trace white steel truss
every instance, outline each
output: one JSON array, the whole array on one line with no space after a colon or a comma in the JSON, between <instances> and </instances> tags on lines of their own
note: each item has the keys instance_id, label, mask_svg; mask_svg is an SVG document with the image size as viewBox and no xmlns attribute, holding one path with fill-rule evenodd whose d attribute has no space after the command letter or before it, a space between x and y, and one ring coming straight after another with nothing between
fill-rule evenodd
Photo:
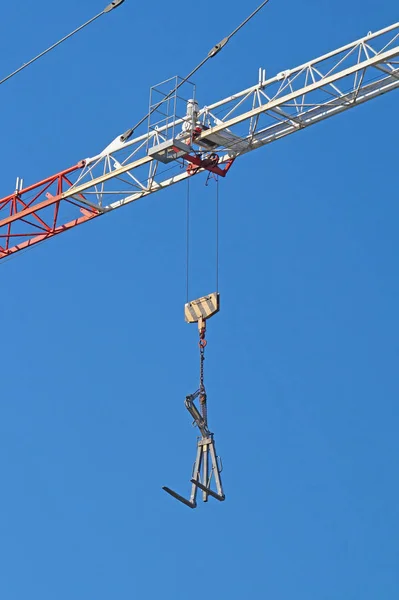
<instances>
[{"instance_id":1,"label":"white steel truss","mask_svg":"<svg viewBox=\"0 0 399 600\"><path fill-rule=\"evenodd\" d=\"M259 80L256 85L199 110L199 121L210 128L204 131L194 142L200 143L208 138L218 139L219 143L214 149L221 157L220 163L239 156L356 106L399 87L399 22L293 69L283 71L270 79L265 78L265 70L259 69ZM63 193L63 198L73 197L84 192L85 198L102 211L112 210L179 182L189 176L186 170L182 170L182 159L165 166L147 154L147 148L166 140L161 127L157 132L152 131L124 142L118 137L97 156L86 159L85 166L72 186ZM176 127L185 122L183 117L171 124Z\"/></svg>"},{"instance_id":2,"label":"white steel truss","mask_svg":"<svg viewBox=\"0 0 399 600\"><path fill-rule=\"evenodd\" d=\"M19 183L14 193L0 200L0 259L110 211L121 207L179 182L208 168L203 162L210 153L217 153L218 161L216 171L242 155L370 100L399 87L399 22L297 67L283 71L268 79L263 69L259 70L258 82L251 87L202 108L192 98L185 107L186 114L167 117L166 124L148 129L136 137L119 136L100 153L83 161L72 167L25 189ZM161 148L166 147L173 151L162 161Z\"/></svg>"}]
</instances>

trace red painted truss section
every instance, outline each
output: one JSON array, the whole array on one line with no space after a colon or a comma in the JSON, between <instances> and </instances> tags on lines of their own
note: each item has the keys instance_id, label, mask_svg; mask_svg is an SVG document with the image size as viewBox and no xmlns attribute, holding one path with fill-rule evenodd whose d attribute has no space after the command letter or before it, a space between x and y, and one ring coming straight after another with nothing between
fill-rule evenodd
<instances>
[{"instance_id":1,"label":"red painted truss section","mask_svg":"<svg viewBox=\"0 0 399 600\"><path fill-rule=\"evenodd\" d=\"M72 184L67 176L83 167L85 163L78 164L24 189L18 191L0 200L0 259L48 239L102 214L101 212L84 203L85 197L81 194L66 198L62 197L63 192L70 188Z\"/></svg>"}]
</instances>

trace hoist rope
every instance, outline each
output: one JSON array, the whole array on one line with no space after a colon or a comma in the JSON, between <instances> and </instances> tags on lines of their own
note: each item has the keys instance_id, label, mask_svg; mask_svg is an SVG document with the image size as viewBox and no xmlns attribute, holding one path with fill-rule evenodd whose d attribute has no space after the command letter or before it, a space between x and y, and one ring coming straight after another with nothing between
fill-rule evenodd
<instances>
[{"instance_id":1,"label":"hoist rope","mask_svg":"<svg viewBox=\"0 0 399 600\"><path fill-rule=\"evenodd\" d=\"M190 178L187 178L186 201L186 249L185 274L186 302L189 303L190 264L190 203L191 199L190 188ZM216 189L215 200L215 291L219 293L219 179L216 175L215 180Z\"/></svg>"},{"instance_id":2,"label":"hoist rope","mask_svg":"<svg viewBox=\"0 0 399 600\"><path fill-rule=\"evenodd\" d=\"M215 218L216 224L216 287L215 291L219 293L219 179L216 175L216 220Z\"/></svg>"},{"instance_id":3,"label":"hoist rope","mask_svg":"<svg viewBox=\"0 0 399 600\"><path fill-rule=\"evenodd\" d=\"M104 10L80 26L70 33L30 60L29 62L25 63L20 67L7 76L0 80L0 85L4 83L29 66L54 49L80 31L95 21L103 15L111 11L121 5L125 0L114 0L106 6Z\"/></svg>"},{"instance_id":4,"label":"hoist rope","mask_svg":"<svg viewBox=\"0 0 399 600\"><path fill-rule=\"evenodd\" d=\"M190 178L187 178L187 185L186 208L186 302L189 303L189 260L190 256L189 252L190 246L190 235L189 237L190 231Z\"/></svg>"},{"instance_id":5,"label":"hoist rope","mask_svg":"<svg viewBox=\"0 0 399 600\"><path fill-rule=\"evenodd\" d=\"M161 101L151 108L147 114L137 122L135 126L127 130L120 138L121 141L125 141L129 139L137 128L145 122L153 113L157 111L162 104L169 98L185 83L213 57L217 55L234 35L239 31L262 9L266 6L270 0L264 0L245 20L241 22L239 26L234 29L228 36L224 38L210 50L205 58L187 75L169 92L165 95Z\"/></svg>"}]
</instances>

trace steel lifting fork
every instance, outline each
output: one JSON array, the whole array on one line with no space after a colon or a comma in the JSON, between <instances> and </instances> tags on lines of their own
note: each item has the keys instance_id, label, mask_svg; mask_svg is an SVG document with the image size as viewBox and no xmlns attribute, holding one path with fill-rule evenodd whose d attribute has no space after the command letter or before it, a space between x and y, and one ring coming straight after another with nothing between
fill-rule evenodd
<instances>
[{"instance_id":1,"label":"steel lifting fork","mask_svg":"<svg viewBox=\"0 0 399 600\"><path fill-rule=\"evenodd\" d=\"M197 441L197 452L191 480L192 485L190 499L185 498L165 485L163 489L172 496L190 508L196 508L197 504L196 500L198 489L202 491L203 502L208 502L208 495L220 501L225 500L221 479L221 464L217 457L213 433L209 430L207 422L207 399L203 377L204 350L207 343L205 339L206 319L219 311L219 294L215 293L185 305L185 314L187 322L198 322L198 326L200 339L199 343L200 353L200 388L193 394L186 396L185 405L193 419L193 424L198 427L201 434ZM211 489L212 477L215 479L216 491ZM195 404L196 398L199 398L200 411Z\"/></svg>"},{"instance_id":2,"label":"steel lifting fork","mask_svg":"<svg viewBox=\"0 0 399 600\"><path fill-rule=\"evenodd\" d=\"M195 424L201 432L201 437L198 438L196 459L194 465L191 481L192 485L190 499L188 500L164 485L163 489L175 498L191 508L196 508L197 504L196 499L198 488L202 490L203 501L207 502L209 495L220 501L225 501L225 496L223 490L221 478L221 473L222 469L217 457L213 433L210 432L204 419L201 415L194 403L195 399L201 394L201 390L197 390L194 394L187 396L185 400L185 405L193 418ZM214 477L216 488L216 492L210 488L212 477Z\"/></svg>"}]
</instances>

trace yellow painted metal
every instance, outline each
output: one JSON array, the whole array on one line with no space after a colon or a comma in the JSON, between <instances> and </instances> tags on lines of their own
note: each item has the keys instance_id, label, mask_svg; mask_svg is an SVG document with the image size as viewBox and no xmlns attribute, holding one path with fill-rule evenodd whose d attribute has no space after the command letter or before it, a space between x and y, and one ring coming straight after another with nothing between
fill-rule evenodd
<instances>
[{"instance_id":1,"label":"yellow painted metal","mask_svg":"<svg viewBox=\"0 0 399 600\"><path fill-rule=\"evenodd\" d=\"M185 304L184 313L186 322L191 323L202 322L210 318L220 310L220 294L216 292L192 301Z\"/></svg>"}]
</instances>

